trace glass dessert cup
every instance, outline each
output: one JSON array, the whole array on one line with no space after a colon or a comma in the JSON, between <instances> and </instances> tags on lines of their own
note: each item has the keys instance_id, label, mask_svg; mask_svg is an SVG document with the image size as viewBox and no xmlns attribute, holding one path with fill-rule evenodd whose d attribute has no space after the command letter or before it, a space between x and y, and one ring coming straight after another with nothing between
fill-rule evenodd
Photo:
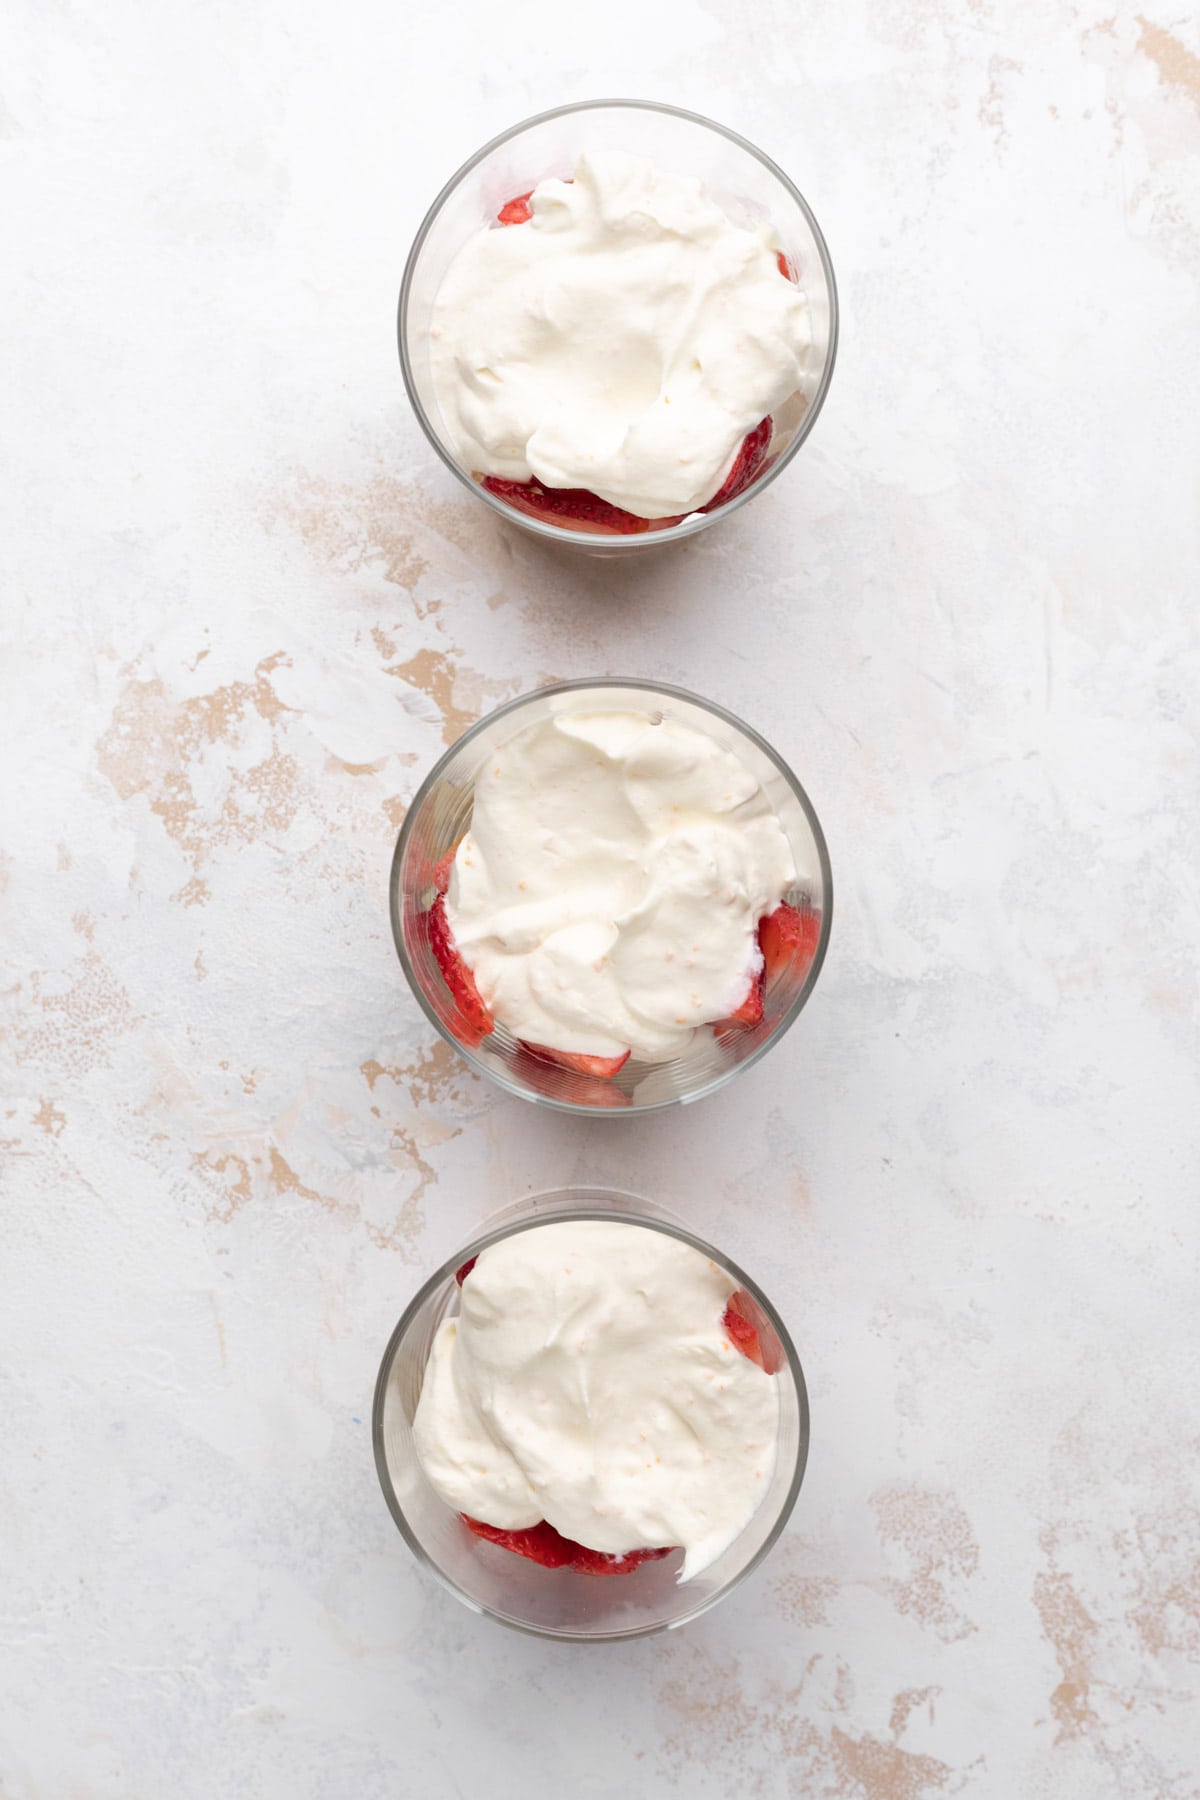
<instances>
[{"instance_id":1,"label":"glass dessert cup","mask_svg":"<svg viewBox=\"0 0 1200 1800\"><path fill-rule=\"evenodd\" d=\"M474 1611L531 1634L578 1642L627 1639L677 1627L702 1614L736 1587L768 1553L784 1529L803 1480L809 1445L809 1407L802 1368L788 1333L770 1301L744 1272L656 1205L625 1193L583 1187L549 1192L524 1199L497 1213L471 1242L463 1245L429 1278L406 1308L386 1348L376 1383L372 1423L376 1468L390 1512L410 1548L452 1594ZM775 1466L758 1508L735 1541L710 1566L682 1586L677 1581L682 1551L618 1576L603 1577L543 1567L474 1535L428 1483L413 1446L412 1424L433 1339L441 1322L459 1309L455 1269L503 1237L554 1221L606 1219L663 1232L699 1249L728 1275L731 1291L744 1288L757 1303L778 1340L783 1362L778 1372L779 1433Z\"/></svg>"},{"instance_id":2,"label":"glass dessert cup","mask_svg":"<svg viewBox=\"0 0 1200 1800\"><path fill-rule=\"evenodd\" d=\"M832 877L825 839L812 804L791 771L763 739L728 712L684 690L635 679L604 678L552 685L508 702L470 728L437 763L411 802L398 839L390 876L390 910L394 940L404 972L425 1015L470 1065L511 1093L572 1114L595 1117L626 1117L696 1100L712 1093L760 1058L791 1026L813 991L825 957L831 928ZM437 896L436 871L470 825L475 777L498 746L558 712L581 710L660 712L711 737L735 753L760 783L779 819L801 877L782 898L812 918L816 942L810 958L784 967L767 982L762 1020L754 1026L700 1026L684 1053L659 1063L631 1058L612 1080L577 1073L533 1054L499 1020L479 1044L464 1041L463 1021L441 973L430 938L429 909Z\"/></svg>"},{"instance_id":3,"label":"glass dessert cup","mask_svg":"<svg viewBox=\"0 0 1200 1800\"><path fill-rule=\"evenodd\" d=\"M541 540L612 557L679 541L728 516L769 485L789 463L815 424L832 377L837 344L838 309L833 269L824 239L808 204L780 168L745 139L702 116L654 102L615 100L586 102L545 112L513 127L474 154L439 193L418 232L404 270L398 309L399 354L405 385L417 419L438 455L471 492L500 516ZM802 387L772 413L774 429L765 463L751 484L714 510L631 535L569 527L524 512L481 486L472 470L463 466L446 430L433 385L428 350L434 301L450 263L471 235L496 222L501 208L548 176L570 176L580 153L614 149L644 156L669 169L698 177L735 224L749 227L771 220L808 302L813 342Z\"/></svg>"}]
</instances>

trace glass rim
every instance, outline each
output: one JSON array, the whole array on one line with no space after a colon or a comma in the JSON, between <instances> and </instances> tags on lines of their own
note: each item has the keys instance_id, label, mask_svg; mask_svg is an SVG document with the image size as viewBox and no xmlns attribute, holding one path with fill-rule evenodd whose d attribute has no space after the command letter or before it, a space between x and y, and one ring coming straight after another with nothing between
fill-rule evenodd
<instances>
[{"instance_id":1,"label":"glass rim","mask_svg":"<svg viewBox=\"0 0 1200 1800\"><path fill-rule=\"evenodd\" d=\"M729 710L682 687L641 678L608 676L551 683L510 699L480 718L446 749L415 792L398 833L389 874L389 913L394 943L408 986L426 1017L442 1037L477 1073L519 1098L574 1117L630 1120L707 1098L754 1065L778 1043L794 1023L814 991L828 950L833 912L832 870L824 832L809 796L792 770L766 739ZM797 994L772 1031L753 1050L692 1093L676 1095L631 1108L593 1106L533 1092L484 1061L454 1035L425 996L405 944L401 910L400 873L409 838L423 804L455 756L487 727L537 700L560 694L630 688L693 704L735 729L763 753L789 786L804 814L816 846L822 889L821 921L816 952Z\"/></svg>"},{"instance_id":2,"label":"glass rim","mask_svg":"<svg viewBox=\"0 0 1200 1800\"><path fill-rule=\"evenodd\" d=\"M404 1309L387 1342L376 1379L372 1405L372 1442L376 1471L390 1515L412 1553L449 1593L472 1611L526 1635L563 1642L619 1642L653 1635L689 1624L731 1593L759 1566L777 1542L790 1519L806 1473L811 1440L811 1411L803 1367L790 1333L770 1299L745 1270L683 1224L660 1216L571 1202L571 1193L602 1195L637 1206L650 1204L629 1190L582 1187L578 1189L549 1189L524 1197L524 1203L561 1202L540 1216L508 1222L486 1230L459 1248L428 1277ZM420 1309L466 1260L499 1241L548 1223L607 1221L658 1230L700 1251L751 1293L776 1332L796 1394L799 1416L798 1445L789 1485L772 1526L755 1554L720 1588L677 1619L604 1633L586 1634L535 1626L473 1599L431 1558L406 1518L388 1470L384 1437L384 1414L388 1384L398 1347Z\"/></svg>"},{"instance_id":3,"label":"glass rim","mask_svg":"<svg viewBox=\"0 0 1200 1800\"><path fill-rule=\"evenodd\" d=\"M825 237L807 200L778 164L744 136L705 115L663 102L629 98L603 98L564 104L527 117L490 139L454 171L435 197L418 228L404 267L397 309L397 338L402 375L407 395L421 429L442 462L471 493L485 502L497 516L549 542L585 549L612 549L624 542L643 549L675 543L732 514L776 479L808 438L820 414L832 380L838 347L839 305L833 266ZM492 152L531 127L574 114L619 107L670 115L715 132L753 157L785 188L804 216L816 244L829 298L829 346L818 384L804 418L786 449L753 483L714 512L693 516L659 532L629 535L570 530L520 513L476 482L447 450L420 400L410 363L405 328L410 294L422 248L443 205L465 177Z\"/></svg>"}]
</instances>

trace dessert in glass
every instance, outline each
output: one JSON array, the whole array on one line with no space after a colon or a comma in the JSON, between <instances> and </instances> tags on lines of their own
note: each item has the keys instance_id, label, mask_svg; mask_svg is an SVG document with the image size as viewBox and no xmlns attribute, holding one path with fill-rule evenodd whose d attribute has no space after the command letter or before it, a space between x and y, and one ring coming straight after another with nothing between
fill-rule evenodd
<instances>
[{"instance_id":1,"label":"dessert in glass","mask_svg":"<svg viewBox=\"0 0 1200 1800\"><path fill-rule=\"evenodd\" d=\"M540 1195L511 1206L431 1277L407 1308L385 1352L376 1387L373 1426L376 1462L387 1503L408 1543L460 1600L513 1626L551 1636L581 1639L625 1638L675 1626L703 1612L755 1567L783 1530L803 1478L809 1433L807 1397L799 1361L780 1317L752 1278L661 1209L632 1196L592 1188Z\"/></svg>"},{"instance_id":2,"label":"dessert in glass","mask_svg":"<svg viewBox=\"0 0 1200 1800\"><path fill-rule=\"evenodd\" d=\"M509 702L468 731L431 772L409 808L392 862L392 928L403 968L426 1014L472 1065L510 1091L565 1110L614 1116L675 1104L712 1092L762 1053L789 1027L813 991L828 944L833 889L825 841L808 797L773 749L731 714L684 691L633 679L562 683Z\"/></svg>"},{"instance_id":3,"label":"dessert in glass","mask_svg":"<svg viewBox=\"0 0 1200 1800\"><path fill-rule=\"evenodd\" d=\"M474 492L509 519L542 538L612 555L689 536L766 488L814 425L832 374L837 326L834 280L825 243L805 201L777 167L746 141L700 116L646 102L618 101L566 107L524 122L478 152L442 191L420 229L403 278L398 325L402 371L417 417L441 457Z\"/></svg>"}]
</instances>

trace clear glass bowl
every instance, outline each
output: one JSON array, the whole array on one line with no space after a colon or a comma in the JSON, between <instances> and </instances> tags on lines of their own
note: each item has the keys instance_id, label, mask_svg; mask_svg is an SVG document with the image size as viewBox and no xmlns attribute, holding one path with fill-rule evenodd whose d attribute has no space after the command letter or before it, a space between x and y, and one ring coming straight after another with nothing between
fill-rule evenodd
<instances>
[{"instance_id":1,"label":"clear glass bowl","mask_svg":"<svg viewBox=\"0 0 1200 1800\"><path fill-rule=\"evenodd\" d=\"M475 1239L459 1248L423 1285L403 1314L387 1346L376 1383L372 1423L376 1467L387 1504L409 1547L449 1590L474 1611L531 1634L575 1641L613 1641L678 1627L706 1611L745 1578L768 1553L785 1527L804 1477L810 1434L808 1400L801 1363L777 1311L748 1275L657 1206L631 1195L603 1189L573 1188L531 1196L498 1213ZM428 1483L413 1446L412 1427L429 1353L439 1324L459 1309L455 1269L492 1243L540 1224L591 1219L615 1220L666 1233L695 1247L727 1273L731 1289L744 1288L756 1299L777 1335L785 1359L778 1375L780 1424L776 1466L760 1505L736 1541L715 1562L683 1586L677 1582L681 1555L644 1565L628 1575L602 1578L542 1567L473 1535Z\"/></svg>"},{"instance_id":2,"label":"clear glass bowl","mask_svg":"<svg viewBox=\"0 0 1200 1800\"><path fill-rule=\"evenodd\" d=\"M508 702L470 728L435 765L408 809L393 857L390 881L390 911L394 939L405 974L426 1016L471 1066L514 1094L578 1115L620 1118L693 1101L712 1093L759 1059L788 1029L811 996L824 960L831 928L832 880L826 842L812 804L790 769L761 737L725 710L686 691L632 678L610 678L555 684ZM557 712L584 707L593 710L659 711L714 738L736 754L757 778L775 809L802 876L784 898L794 906L821 914L817 948L808 968L787 967L768 984L762 1023L753 1027L699 1028L685 1053L663 1062L629 1061L611 1082L581 1075L534 1057L499 1021L477 1048L459 1040L455 1007L430 945L427 913L436 896L433 871L469 827L476 774L496 747Z\"/></svg>"},{"instance_id":3,"label":"clear glass bowl","mask_svg":"<svg viewBox=\"0 0 1200 1800\"><path fill-rule=\"evenodd\" d=\"M836 354L838 311L833 269L823 235L806 201L779 167L746 139L699 115L653 102L611 99L556 108L518 124L477 151L442 189L419 229L403 275L398 308L398 341L403 378L417 418L438 455L471 492L505 519L540 539L613 557L681 540L732 514L779 475L811 431L829 388ZM804 385L773 414L775 428L767 465L751 486L714 512L690 516L674 526L628 536L575 530L529 517L487 491L460 462L446 431L433 387L428 352L432 307L448 266L469 237L494 221L501 206L549 175L570 176L581 152L619 149L648 157L666 168L698 177L734 222L748 227L770 218L795 269L809 305L813 342Z\"/></svg>"}]
</instances>

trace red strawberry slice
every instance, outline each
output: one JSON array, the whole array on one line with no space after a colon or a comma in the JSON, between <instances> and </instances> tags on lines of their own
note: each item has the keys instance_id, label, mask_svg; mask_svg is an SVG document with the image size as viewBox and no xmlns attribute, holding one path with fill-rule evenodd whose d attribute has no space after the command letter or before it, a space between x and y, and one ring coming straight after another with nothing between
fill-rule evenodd
<instances>
[{"instance_id":1,"label":"red strawberry slice","mask_svg":"<svg viewBox=\"0 0 1200 1800\"><path fill-rule=\"evenodd\" d=\"M758 938L764 960L766 981L770 984L783 969L791 967L801 974L806 972L814 957L820 937L821 914L814 910L801 910L782 902L775 910L759 921Z\"/></svg>"},{"instance_id":2,"label":"red strawberry slice","mask_svg":"<svg viewBox=\"0 0 1200 1800\"><path fill-rule=\"evenodd\" d=\"M562 1538L548 1522L542 1521L531 1527L511 1530L490 1526L465 1514L459 1514L470 1531L477 1536L549 1568L565 1567L569 1564L573 1548L572 1541Z\"/></svg>"},{"instance_id":3,"label":"red strawberry slice","mask_svg":"<svg viewBox=\"0 0 1200 1800\"><path fill-rule=\"evenodd\" d=\"M660 1560L672 1554L672 1547L636 1549L617 1554L604 1553L576 1544L569 1567L576 1572L600 1576L629 1574L645 1563Z\"/></svg>"},{"instance_id":4,"label":"red strawberry slice","mask_svg":"<svg viewBox=\"0 0 1200 1800\"><path fill-rule=\"evenodd\" d=\"M461 1287L475 1266L478 1259L476 1255L466 1261L456 1270L455 1281Z\"/></svg>"},{"instance_id":5,"label":"red strawberry slice","mask_svg":"<svg viewBox=\"0 0 1200 1800\"><path fill-rule=\"evenodd\" d=\"M773 431L773 420L768 416L747 434L738 450L728 475L716 494L699 510L708 513L727 503L747 488L760 473L765 462Z\"/></svg>"},{"instance_id":6,"label":"red strawberry slice","mask_svg":"<svg viewBox=\"0 0 1200 1800\"><path fill-rule=\"evenodd\" d=\"M484 488L519 511L567 529L617 535L636 535L669 528L679 523L685 515L666 516L648 520L629 513L585 489L554 489L535 481L519 482L500 477L476 474L476 478ZM765 463L774 425L769 416L749 432L739 448L729 473L714 497L698 510L707 513L735 498L757 478Z\"/></svg>"},{"instance_id":7,"label":"red strawberry slice","mask_svg":"<svg viewBox=\"0 0 1200 1800\"><path fill-rule=\"evenodd\" d=\"M447 892L459 846L461 839L436 863L433 872L433 884L438 894L444 896Z\"/></svg>"},{"instance_id":8,"label":"red strawberry slice","mask_svg":"<svg viewBox=\"0 0 1200 1800\"><path fill-rule=\"evenodd\" d=\"M777 265L781 274L795 285L799 283L799 270L784 250L779 250L776 257Z\"/></svg>"},{"instance_id":9,"label":"red strawberry slice","mask_svg":"<svg viewBox=\"0 0 1200 1800\"><path fill-rule=\"evenodd\" d=\"M493 1017L479 994L473 975L457 950L446 916L444 896L440 895L427 914L431 947L446 985L452 996L458 1013L459 1035L462 1042L474 1046L493 1029Z\"/></svg>"},{"instance_id":10,"label":"red strawberry slice","mask_svg":"<svg viewBox=\"0 0 1200 1800\"><path fill-rule=\"evenodd\" d=\"M433 887L439 895L447 892L458 848L458 841L454 846L434 863L428 856L423 856L418 864L418 871L423 871L423 881L419 872L416 877L418 886L428 885Z\"/></svg>"},{"instance_id":11,"label":"red strawberry slice","mask_svg":"<svg viewBox=\"0 0 1200 1800\"><path fill-rule=\"evenodd\" d=\"M532 210L529 204L533 189L509 200L502 206L497 215L500 224L507 226L527 222L532 216Z\"/></svg>"},{"instance_id":12,"label":"red strawberry slice","mask_svg":"<svg viewBox=\"0 0 1200 1800\"><path fill-rule=\"evenodd\" d=\"M459 1514L470 1531L481 1538L548 1568L568 1568L576 1572L594 1575L628 1574L645 1562L659 1560L673 1553L671 1548L635 1549L624 1553L610 1554L596 1551L561 1535L546 1520L528 1528L509 1530L490 1526L465 1514Z\"/></svg>"},{"instance_id":13,"label":"red strawberry slice","mask_svg":"<svg viewBox=\"0 0 1200 1800\"><path fill-rule=\"evenodd\" d=\"M723 1315L722 1325L730 1340L741 1353L769 1374L774 1374L784 1366L784 1354L777 1335L763 1310L746 1289L739 1289L732 1294Z\"/></svg>"},{"instance_id":14,"label":"red strawberry slice","mask_svg":"<svg viewBox=\"0 0 1200 1800\"><path fill-rule=\"evenodd\" d=\"M608 1079L578 1075L571 1086L570 1099L572 1103L605 1110L630 1107L632 1097ZM553 1099L562 1098L562 1084L557 1073L557 1067L519 1042L513 1068L531 1088Z\"/></svg>"},{"instance_id":15,"label":"red strawberry slice","mask_svg":"<svg viewBox=\"0 0 1200 1800\"><path fill-rule=\"evenodd\" d=\"M757 1330L735 1310L731 1302L723 1314L723 1327L734 1346L750 1360L762 1367L762 1360Z\"/></svg>"},{"instance_id":16,"label":"red strawberry slice","mask_svg":"<svg viewBox=\"0 0 1200 1800\"><path fill-rule=\"evenodd\" d=\"M497 215L500 224L506 226L528 222L532 216L532 209L529 204L533 190L514 197L504 204ZM565 184L570 184L573 178L564 178Z\"/></svg>"},{"instance_id":17,"label":"red strawberry slice","mask_svg":"<svg viewBox=\"0 0 1200 1800\"><path fill-rule=\"evenodd\" d=\"M745 999L735 1012L724 1019L714 1022L714 1029L718 1031L731 1026L751 1028L761 1023L764 1013L765 971L762 967L752 976L750 987Z\"/></svg>"},{"instance_id":18,"label":"red strawberry slice","mask_svg":"<svg viewBox=\"0 0 1200 1800\"><path fill-rule=\"evenodd\" d=\"M549 489L537 481L519 482L493 476L476 476L484 488L517 510L567 529L617 535L634 535L679 522L676 518L650 521L636 516L604 500L587 489Z\"/></svg>"},{"instance_id":19,"label":"red strawberry slice","mask_svg":"<svg viewBox=\"0 0 1200 1800\"><path fill-rule=\"evenodd\" d=\"M762 1022L767 989L784 969L790 969L802 979L814 958L820 936L821 914L814 910L800 910L786 903L782 903L759 921L757 934L764 965L742 1006L730 1017L714 1022L713 1030L720 1031L730 1026L753 1027Z\"/></svg>"},{"instance_id":20,"label":"red strawberry slice","mask_svg":"<svg viewBox=\"0 0 1200 1800\"><path fill-rule=\"evenodd\" d=\"M534 1056L585 1076L608 1080L613 1078L629 1059L631 1052L627 1050L619 1056L608 1057L568 1052L529 1042L525 1040L520 1040Z\"/></svg>"}]
</instances>

